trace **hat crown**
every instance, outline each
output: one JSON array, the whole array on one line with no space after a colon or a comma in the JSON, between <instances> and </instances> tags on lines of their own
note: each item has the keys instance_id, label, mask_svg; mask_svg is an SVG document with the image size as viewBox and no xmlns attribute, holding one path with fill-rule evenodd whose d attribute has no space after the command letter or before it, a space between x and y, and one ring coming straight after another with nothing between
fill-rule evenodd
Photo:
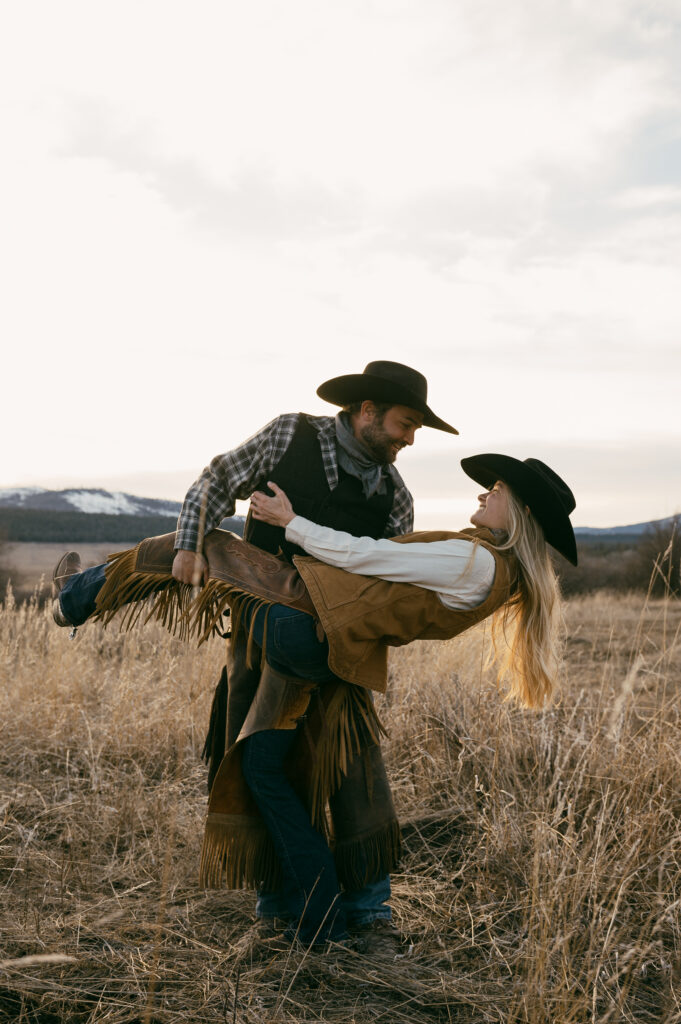
<instances>
[{"instance_id":1,"label":"hat crown","mask_svg":"<svg viewBox=\"0 0 681 1024\"><path fill-rule=\"evenodd\" d=\"M410 391L423 402L427 402L427 380L420 372L404 364L390 361L371 361L365 368L363 372L367 376L382 378Z\"/></svg>"},{"instance_id":2,"label":"hat crown","mask_svg":"<svg viewBox=\"0 0 681 1024\"><path fill-rule=\"evenodd\" d=\"M551 488L566 511L569 515L576 508L576 502L573 493L562 478L543 462L537 459L529 458L524 460L525 464L532 469L544 479Z\"/></svg>"}]
</instances>

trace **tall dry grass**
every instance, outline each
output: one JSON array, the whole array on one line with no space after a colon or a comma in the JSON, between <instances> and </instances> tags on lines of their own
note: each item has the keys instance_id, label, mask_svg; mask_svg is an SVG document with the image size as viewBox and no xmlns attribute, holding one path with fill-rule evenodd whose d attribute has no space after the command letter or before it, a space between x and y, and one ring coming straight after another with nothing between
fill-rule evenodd
<instances>
[{"instance_id":1,"label":"tall dry grass","mask_svg":"<svg viewBox=\"0 0 681 1024\"><path fill-rule=\"evenodd\" d=\"M568 602L568 664L560 703L545 713L524 713L502 702L483 668L484 629L445 644L414 644L392 658L390 690L379 708L392 736L384 748L405 836L406 856L393 881L395 918L409 940L402 958L389 964L346 952L333 957L282 955L266 960L249 957L242 939L253 915L252 893L202 892L195 884L205 802L205 774L199 758L212 690L224 654L219 641L195 652L151 626L126 635L89 625L72 642L35 603L17 608L7 601L0 615L2 742L0 746L0 1019L27 1022L358 1022L555 1022L679 1022L681 803L679 692L679 603L595 594Z\"/></svg>"}]
</instances>

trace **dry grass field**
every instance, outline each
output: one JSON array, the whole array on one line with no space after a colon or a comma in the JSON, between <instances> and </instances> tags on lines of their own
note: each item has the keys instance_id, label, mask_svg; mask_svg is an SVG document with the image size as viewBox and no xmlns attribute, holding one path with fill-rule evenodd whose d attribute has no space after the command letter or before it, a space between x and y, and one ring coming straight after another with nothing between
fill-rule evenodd
<instances>
[{"instance_id":1,"label":"dry grass field","mask_svg":"<svg viewBox=\"0 0 681 1024\"><path fill-rule=\"evenodd\" d=\"M252 918L253 894L201 891L195 883L205 803L205 771L199 759L214 682L224 654L220 640L196 650L170 638L154 625L124 635L90 624L72 641L36 602L17 608L7 600L0 614L2 744L0 750L0 1020L41 1024L100 1022L219 1022L225 1024L324 1021L333 1024L457 1022L483 1023L681 1022L681 836L680 603L598 594L569 601L567 659L561 702L545 713L527 713L504 704L482 667L485 629L447 643L418 644L393 654L390 691L378 708L391 733L384 750L404 831L406 854L394 881L394 917L408 939L402 958L388 963L350 953L251 957L240 941Z\"/></svg>"}]
</instances>

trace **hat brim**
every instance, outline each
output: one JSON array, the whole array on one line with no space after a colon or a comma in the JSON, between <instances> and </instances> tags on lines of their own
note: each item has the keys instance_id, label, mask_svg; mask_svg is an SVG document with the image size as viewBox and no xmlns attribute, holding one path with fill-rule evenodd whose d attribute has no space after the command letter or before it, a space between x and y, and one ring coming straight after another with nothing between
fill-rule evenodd
<instances>
[{"instance_id":1,"label":"hat brim","mask_svg":"<svg viewBox=\"0 0 681 1024\"><path fill-rule=\"evenodd\" d=\"M469 477L489 490L499 479L507 484L528 507L542 527L546 541L576 567L578 558L575 534L568 515L557 494L550 489L540 474L525 462L502 454L490 453L461 459L462 469Z\"/></svg>"},{"instance_id":2,"label":"hat brim","mask_svg":"<svg viewBox=\"0 0 681 1024\"><path fill-rule=\"evenodd\" d=\"M459 431L435 415L426 403L411 390L384 378L364 373L335 377L321 384L316 392L319 397L334 405L343 406L359 401L369 400L379 402L389 402L396 405L403 405L416 410L424 415L423 425L431 428L458 435Z\"/></svg>"}]
</instances>

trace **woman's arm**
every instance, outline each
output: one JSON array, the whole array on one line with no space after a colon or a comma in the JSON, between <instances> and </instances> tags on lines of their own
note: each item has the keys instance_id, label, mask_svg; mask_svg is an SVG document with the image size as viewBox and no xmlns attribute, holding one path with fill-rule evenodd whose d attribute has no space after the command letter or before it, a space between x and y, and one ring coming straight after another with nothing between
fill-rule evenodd
<instances>
[{"instance_id":1,"label":"woman's arm","mask_svg":"<svg viewBox=\"0 0 681 1024\"><path fill-rule=\"evenodd\" d=\"M252 498L252 510L255 517L276 525L285 526L287 540L298 545L310 554L331 565L358 574L378 576L389 581L415 584L437 592L446 605L458 608L474 607L486 598L494 579L495 565L493 556L484 548L462 538L428 543L423 542L398 544L389 539L357 538L348 533L317 525L302 517L296 515L285 493L275 484L269 483L275 494L273 498L257 492Z\"/></svg>"}]
</instances>

